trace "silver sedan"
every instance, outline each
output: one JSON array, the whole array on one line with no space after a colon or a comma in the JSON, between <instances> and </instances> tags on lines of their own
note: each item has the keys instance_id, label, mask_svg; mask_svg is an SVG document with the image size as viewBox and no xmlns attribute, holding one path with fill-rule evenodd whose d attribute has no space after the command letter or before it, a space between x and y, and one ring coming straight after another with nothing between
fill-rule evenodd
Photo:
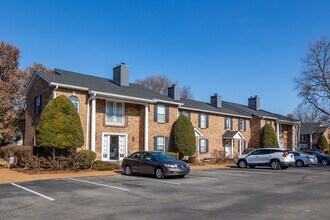
<instances>
[{"instance_id":1,"label":"silver sedan","mask_svg":"<svg viewBox=\"0 0 330 220\"><path fill-rule=\"evenodd\" d=\"M312 165L316 165L318 164L318 160L317 159L314 155L310 155L302 152L291 152L294 154L295 164L296 166L300 167Z\"/></svg>"}]
</instances>

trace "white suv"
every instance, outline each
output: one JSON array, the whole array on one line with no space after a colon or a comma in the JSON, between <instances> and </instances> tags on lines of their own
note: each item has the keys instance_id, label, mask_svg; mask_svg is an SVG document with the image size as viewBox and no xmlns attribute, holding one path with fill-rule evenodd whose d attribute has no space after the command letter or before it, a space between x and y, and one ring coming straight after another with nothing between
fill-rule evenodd
<instances>
[{"instance_id":1,"label":"white suv","mask_svg":"<svg viewBox=\"0 0 330 220\"><path fill-rule=\"evenodd\" d=\"M294 155L287 150L276 148L261 148L255 150L248 154L239 156L236 159L236 164L241 168L245 168L248 166L252 168L256 167L257 166L269 166L273 169L287 169L290 165L294 165L295 162Z\"/></svg>"}]
</instances>

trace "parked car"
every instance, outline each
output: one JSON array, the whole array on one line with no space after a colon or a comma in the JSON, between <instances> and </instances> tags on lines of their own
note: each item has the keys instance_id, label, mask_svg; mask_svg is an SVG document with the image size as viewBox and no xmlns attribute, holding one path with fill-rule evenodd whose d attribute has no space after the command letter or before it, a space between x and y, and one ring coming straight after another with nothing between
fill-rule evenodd
<instances>
[{"instance_id":1,"label":"parked car","mask_svg":"<svg viewBox=\"0 0 330 220\"><path fill-rule=\"evenodd\" d=\"M190 173L190 168L188 164L173 157L163 152L159 152L155 151L153 152L141 151L133 154L123 159L122 166L125 174L130 176L136 173L142 174L146 174L155 175L156 178L161 179L167 176L174 176L183 177Z\"/></svg>"},{"instance_id":2,"label":"parked car","mask_svg":"<svg viewBox=\"0 0 330 220\"><path fill-rule=\"evenodd\" d=\"M288 165L293 165L295 164L294 155L287 150L276 148L260 148L251 152L251 153L239 156L236 159L236 164L241 168L245 168L248 166L252 168L256 167L257 166L269 166L273 169L286 169L290 166Z\"/></svg>"},{"instance_id":3,"label":"parked car","mask_svg":"<svg viewBox=\"0 0 330 220\"><path fill-rule=\"evenodd\" d=\"M308 151L310 152L305 152L305 153L316 156L316 157L318 161L318 163L321 163L323 165L327 165L329 164L330 166L330 156L327 156L321 153L314 151Z\"/></svg>"},{"instance_id":4,"label":"parked car","mask_svg":"<svg viewBox=\"0 0 330 220\"><path fill-rule=\"evenodd\" d=\"M290 152L294 154L295 164L298 167L300 167L312 165L316 165L318 164L318 160L317 160L316 156L307 154L303 152L298 152L294 151L296 152Z\"/></svg>"}]
</instances>

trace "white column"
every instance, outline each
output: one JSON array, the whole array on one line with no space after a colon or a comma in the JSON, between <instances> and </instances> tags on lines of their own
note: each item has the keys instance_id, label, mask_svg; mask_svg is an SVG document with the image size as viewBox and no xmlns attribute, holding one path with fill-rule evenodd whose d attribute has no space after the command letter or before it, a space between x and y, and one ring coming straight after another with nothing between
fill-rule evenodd
<instances>
[{"instance_id":1,"label":"white column","mask_svg":"<svg viewBox=\"0 0 330 220\"><path fill-rule=\"evenodd\" d=\"M234 151L234 145L233 147L234 143L234 139L232 139L231 142L231 157L233 157Z\"/></svg>"},{"instance_id":2,"label":"white column","mask_svg":"<svg viewBox=\"0 0 330 220\"><path fill-rule=\"evenodd\" d=\"M92 104L91 119L91 149L94 153L95 151L96 134L96 99L95 96L92 100Z\"/></svg>"},{"instance_id":3,"label":"white column","mask_svg":"<svg viewBox=\"0 0 330 220\"><path fill-rule=\"evenodd\" d=\"M277 121L277 129L276 127L277 131L277 135L278 143L280 142L280 138L279 129L279 123Z\"/></svg>"},{"instance_id":4,"label":"white column","mask_svg":"<svg viewBox=\"0 0 330 220\"><path fill-rule=\"evenodd\" d=\"M148 113L149 109L148 105L145 105L145 115L144 130L144 150L147 151L148 151Z\"/></svg>"},{"instance_id":5,"label":"white column","mask_svg":"<svg viewBox=\"0 0 330 220\"><path fill-rule=\"evenodd\" d=\"M239 155L241 155L242 141L243 140L239 140L238 143L239 147L238 145L239 149Z\"/></svg>"},{"instance_id":6,"label":"white column","mask_svg":"<svg viewBox=\"0 0 330 220\"><path fill-rule=\"evenodd\" d=\"M312 149L312 134L310 134L310 144L309 148Z\"/></svg>"}]
</instances>

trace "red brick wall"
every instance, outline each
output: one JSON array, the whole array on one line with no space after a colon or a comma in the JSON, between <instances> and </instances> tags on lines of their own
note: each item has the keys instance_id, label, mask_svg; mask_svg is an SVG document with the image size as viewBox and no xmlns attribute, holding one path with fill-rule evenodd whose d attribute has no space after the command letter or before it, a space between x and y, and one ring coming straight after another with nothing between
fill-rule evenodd
<instances>
[{"instance_id":1,"label":"red brick wall","mask_svg":"<svg viewBox=\"0 0 330 220\"><path fill-rule=\"evenodd\" d=\"M29 91L26 96L26 105L25 120L26 118L25 127L25 136L24 145L33 146L35 145L35 132L39 123L41 113L37 114L38 115L34 114L34 97L41 95L42 97L42 111L52 97L52 94L53 88L49 87L48 83L42 79L38 77L34 81Z\"/></svg>"}]
</instances>

